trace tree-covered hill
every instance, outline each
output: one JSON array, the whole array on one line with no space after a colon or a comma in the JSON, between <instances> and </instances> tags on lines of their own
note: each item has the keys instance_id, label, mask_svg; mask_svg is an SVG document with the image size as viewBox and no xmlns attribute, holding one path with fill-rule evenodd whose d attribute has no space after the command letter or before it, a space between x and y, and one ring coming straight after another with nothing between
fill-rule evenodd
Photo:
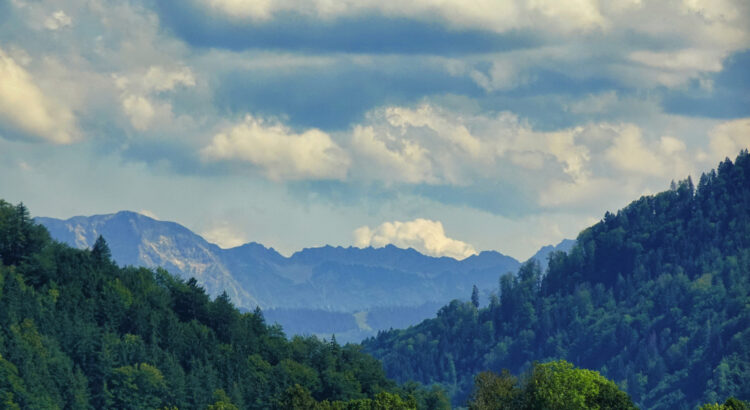
<instances>
[{"instance_id":1,"label":"tree-covered hill","mask_svg":"<svg viewBox=\"0 0 750 410\"><path fill-rule=\"evenodd\" d=\"M695 407L701 403L718 403L731 396L747 400L750 396L750 157L744 150L733 163L728 159L719 164L718 169L702 175L696 188L690 178L659 194L640 198L615 214L608 212L600 222L580 233L570 253L552 253L545 274L534 261L524 264L516 275L503 275L499 281L498 297L493 297L488 307L479 310L474 304L455 301L441 309L436 317L411 328L384 332L364 342L365 349L383 360L388 375L399 380L415 380L427 383L440 382L453 392L454 403L465 403L471 389L473 376L482 371L508 369L517 374L531 367L533 362L564 359L584 368L597 370L626 390L637 404L645 408L678 409Z\"/></svg>"},{"instance_id":2,"label":"tree-covered hill","mask_svg":"<svg viewBox=\"0 0 750 410\"><path fill-rule=\"evenodd\" d=\"M108 244L100 237L91 250L79 250L51 240L45 228L32 222L25 207L0 200L0 408L22 409L105 409L169 409L304 408L342 409L347 408L439 408L446 403L441 391L424 389L413 383L401 387L385 377L381 364L355 346L298 337L289 341L278 327L265 325L261 311L241 314L224 294L212 300L194 279L183 281L161 269L121 268L112 262Z\"/></svg>"}]
</instances>

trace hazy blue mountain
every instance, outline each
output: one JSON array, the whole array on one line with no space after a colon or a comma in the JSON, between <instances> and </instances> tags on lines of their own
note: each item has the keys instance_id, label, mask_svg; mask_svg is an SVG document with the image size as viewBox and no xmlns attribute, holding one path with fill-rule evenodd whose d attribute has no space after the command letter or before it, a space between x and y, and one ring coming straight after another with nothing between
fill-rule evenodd
<instances>
[{"instance_id":1,"label":"hazy blue mountain","mask_svg":"<svg viewBox=\"0 0 750 410\"><path fill-rule=\"evenodd\" d=\"M422 254L413 249L403 249L390 245L382 248L324 247L303 249L288 258L256 242L229 249L223 249L176 223L157 220L134 212L124 211L113 214L75 217L65 220L40 217L35 219L47 228L55 239L79 248L91 247L100 234L108 241L114 260L120 264L153 267L160 266L184 278L194 277L213 296L225 291L239 307L250 310L259 305L267 314L269 321L278 321L290 333L344 334L344 339L357 340L383 329L408 326L433 315L438 308L452 299L468 299L474 284L486 294L496 287L498 278L503 273L516 271L521 264L513 258L494 251L486 251L460 261L447 257L433 257Z\"/></svg>"},{"instance_id":2,"label":"hazy blue mountain","mask_svg":"<svg viewBox=\"0 0 750 410\"><path fill-rule=\"evenodd\" d=\"M576 241L571 239L564 239L556 245L548 245L543 247L536 252L529 260L535 260L539 263L544 273L548 265L548 258L551 253L556 251L560 251L568 253L575 245Z\"/></svg>"},{"instance_id":3,"label":"hazy blue mountain","mask_svg":"<svg viewBox=\"0 0 750 410\"><path fill-rule=\"evenodd\" d=\"M152 267L162 267L185 278L195 277L210 294L217 295L224 290L238 306L254 306L258 301L238 283L221 258L222 249L175 222L159 221L137 213L124 211L114 214L74 217L67 220L39 217L35 218L37 222L45 226L54 239L79 248L90 248L100 234L106 239L112 252L113 258L121 265L130 265Z\"/></svg>"}]
</instances>

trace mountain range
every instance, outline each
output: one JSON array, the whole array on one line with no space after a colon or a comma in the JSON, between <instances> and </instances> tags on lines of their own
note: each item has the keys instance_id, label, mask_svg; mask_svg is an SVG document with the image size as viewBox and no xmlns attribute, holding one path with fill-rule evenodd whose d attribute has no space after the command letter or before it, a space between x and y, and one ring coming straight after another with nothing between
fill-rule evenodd
<instances>
[{"instance_id":1,"label":"mountain range","mask_svg":"<svg viewBox=\"0 0 750 410\"><path fill-rule=\"evenodd\" d=\"M413 249L403 249L390 245L380 248L324 247L306 248L287 257L254 241L228 250L213 244L178 223L157 220L135 212L123 211L112 214L74 217L66 220L39 217L35 220L46 227L54 239L78 248L90 248L100 234L107 241L115 261L121 265L145 266L151 268L161 267L185 279L195 277L212 297L226 292L233 302L242 309L250 310L260 306L269 322L279 322L288 334L336 334L340 341L355 341L393 327L407 327L433 315L438 308L453 299L468 299L475 284L485 297L496 288L499 275L519 270L520 261L495 251L485 251L462 260L424 255ZM576 241L565 240L556 246L546 246L533 256L545 267L547 256L554 250L568 251Z\"/></svg>"}]
</instances>

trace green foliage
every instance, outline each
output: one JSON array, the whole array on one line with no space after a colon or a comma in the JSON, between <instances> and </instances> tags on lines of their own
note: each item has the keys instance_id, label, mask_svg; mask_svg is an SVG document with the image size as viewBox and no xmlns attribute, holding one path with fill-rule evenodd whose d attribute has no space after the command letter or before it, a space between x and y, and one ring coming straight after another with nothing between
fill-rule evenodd
<instances>
[{"instance_id":1,"label":"green foliage","mask_svg":"<svg viewBox=\"0 0 750 410\"><path fill-rule=\"evenodd\" d=\"M714 404L705 404L698 409L700 410L750 410L750 403L745 401L739 400L733 397L729 397L724 404L712 403Z\"/></svg>"},{"instance_id":2,"label":"green foliage","mask_svg":"<svg viewBox=\"0 0 750 410\"><path fill-rule=\"evenodd\" d=\"M482 371L508 369L519 375L536 361L565 359L587 369L595 369L624 389L640 407L660 409L693 408L729 397L750 398L750 196L750 155L744 150L734 163L727 159L717 169L701 176L697 189L689 178L668 191L641 198L615 214L607 212L602 221L580 233L575 247L568 253L551 253L548 270L544 274L534 262L525 263L516 275L508 273L500 276L498 293L486 308L474 309L472 304L455 301L442 308L435 318L408 329L383 332L363 343L365 349L383 360L387 374L399 381L413 380L427 384L439 383L452 393L453 404L464 404L472 388L472 377ZM608 384L598 387L609 391L617 401L617 391Z\"/></svg>"},{"instance_id":3,"label":"green foliage","mask_svg":"<svg viewBox=\"0 0 750 410\"><path fill-rule=\"evenodd\" d=\"M408 408L416 408L416 397L427 404L446 399L440 390L429 390L415 384L402 388L386 378L380 363L353 344L344 346L312 337L287 340L280 328L266 325L261 312L239 313L225 293L212 300L194 278L184 281L162 270L115 266L105 240L100 237L91 250L77 250L51 240L45 229L33 223L25 207L0 201L0 381L0 408L228 409L310 408L327 404L341 408Z\"/></svg>"},{"instance_id":4,"label":"green foliage","mask_svg":"<svg viewBox=\"0 0 750 410\"><path fill-rule=\"evenodd\" d=\"M469 403L469 410L486 410L495 409L500 410L516 408L519 404L521 395L521 390L518 386L518 379L513 376L505 368L500 375L489 371L482 372L477 375L474 380L474 388Z\"/></svg>"},{"instance_id":5,"label":"green foliage","mask_svg":"<svg viewBox=\"0 0 750 410\"><path fill-rule=\"evenodd\" d=\"M543 364L535 364L530 371L519 379L515 378L505 369L501 376L491 372L483 372L476 376L474 389L468 407L473 410L496 409L569 409L573 410L586 409L635 409L631 399L612 382L593 371L574 368L572 364L564 361L557 361Z\"/></svg>"},{"instance_id":6,"label":"green foliage","mask_svg":"<svg viewBox=\"0 0 750 410\"><path fill-rule=\"evenodd\" d=\"M167 387L166 383L162 374L157 368L146 363L141 363L134 366L124 366L113 369L107 380L107 393L106 402L108 406L120 409L130 409L137 410L158 408L162 406Z\"/></svg>"}]
</instances>

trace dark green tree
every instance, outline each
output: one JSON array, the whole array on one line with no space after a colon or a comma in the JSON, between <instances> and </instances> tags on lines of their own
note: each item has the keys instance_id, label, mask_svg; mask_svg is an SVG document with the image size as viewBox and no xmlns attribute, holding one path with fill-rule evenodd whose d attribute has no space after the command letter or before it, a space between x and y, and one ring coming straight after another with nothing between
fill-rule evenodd
<instances>
[{"instance_id":1,"label":"dark green tree","mask_svg":"<svg viewBox=\"0 0 750 410\"><path fill-rule=\"evenodd\" d=\"M475 306L473 307L479 308L479 291L476 285L473 285L471 297L471 303Z\"/></svg>"}]
</instances>

